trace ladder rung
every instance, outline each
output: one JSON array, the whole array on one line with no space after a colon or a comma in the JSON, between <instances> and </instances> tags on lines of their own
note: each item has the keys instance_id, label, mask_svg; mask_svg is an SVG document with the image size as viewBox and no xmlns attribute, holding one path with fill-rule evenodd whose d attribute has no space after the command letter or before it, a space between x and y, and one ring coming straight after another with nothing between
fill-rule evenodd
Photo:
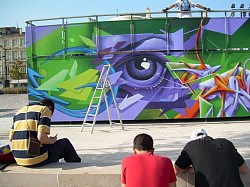
<instances>
[{"instance_id":1,"label":"ladder rung","mask_svg":"<svg viewBox=\"0 0 250 187\"><path fill-rule=\"evenodd\" d=\"M98 99L101 98L100 96L96 96L92 98Z\"/></svg>"},{"instance_id":2,"label":"ladder rung","mask_svg":"<svg viewBox=\"0 0 250 187\"><path fill-rule=\"evenodd\" d=\"M93 125L92 123L85 123L87 122L83 123L84 126L84 124Z\"/></svg>"},{"instance_id":3,"label":"ladder rung","mask_svg":"<svg viewBox=\"0 0 250 187\"><path fill-rule=\"evenodd\" d=\"M95 114L88 114L88 116L95 116Z\"/></svg>"},{"instance_id":4,"label":"ladder rung","mask_svg":"<svg viewBox=\"0 0 250 187\"><path fill-rule=\"evenodd\" d=\"M97 108L99 106L97 105L92 105L91 108Z\"/></svg>"},{"instance_id":5,"label":"ladder rung","mask_svg":"<svg viewBox=\"0 0 250 187\"><path fill-rule=\"evenodd\" d=\"M99 90L103 90L102 86L101 88L98 87L95 89Z\"/></svg>"},{"instance_id":6,"label":"ladder rung","mask_svg":"<svg viewBox=\"0 0 250 187\"><path fill-rule=\"evenodd\" d=\"M113 124L117 124L120 125L118 124L122 125L124 123L112 122L110 123Z\"/></svg>"}]
</instances>

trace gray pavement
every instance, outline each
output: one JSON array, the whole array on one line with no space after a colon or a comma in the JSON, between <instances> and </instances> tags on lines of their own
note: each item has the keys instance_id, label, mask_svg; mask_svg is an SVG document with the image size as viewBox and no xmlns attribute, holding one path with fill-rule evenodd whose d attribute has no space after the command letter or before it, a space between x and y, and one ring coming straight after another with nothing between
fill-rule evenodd
<instances>
[{"instance_id":1,"label":"gray pavement","mask_svg":"<svg viewBox=\"0 0 250 187\"><path fill-rule=\"evenodd\" d=\"M249 144L250 140L250 121L235 121L233 122L195 123L191 122L183 123L172 123L164 124L160 123L148 124L124 124L124 130L121 129L121 126L114 124L113 128L110 128L108 124L99 124L95 125L93 134L90 134L91 126L85 126L82 133L81 130L81 124L68 125L62 124L51 125L51 135L58 134L58 138L67 137L72 143L81 157L83 162L87 165L92 166L104 166L120 164L123 157L132 154L132 139L139 133L148 133L153 137L154 141L155 153L171 158L172 160L176 160L181 150L189 139L191 132L197 128L205 128L209 135L215 138L220 137L227 138L234 143L235 146L245 159L250 160L250 148ZM12 124L12 117L17 110L28 103L27 94L13 94L15 95L2 94L0 97L0 144L4 144L9 143L8 138L8 134Z\"/></svg>"}]
</instances>

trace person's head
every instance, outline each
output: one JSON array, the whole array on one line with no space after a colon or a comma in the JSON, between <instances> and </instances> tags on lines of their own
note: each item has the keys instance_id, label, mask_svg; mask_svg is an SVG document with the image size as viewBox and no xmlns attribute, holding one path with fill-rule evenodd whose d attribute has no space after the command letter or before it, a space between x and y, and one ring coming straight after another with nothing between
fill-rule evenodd
<instances>
[{"instance_id":1,"label":"person's head","mask_svg":"<svg viewBox=\"0 0 250 187\"><path fill-rule=\"evenodd\" d=\"M54 109L54 102L51 100L46 98L44 99L43 99L39 101L40 105L45 106L47 106L52 112L53 115Z\"/></svg>"},{"instance_id":2,"label":"person's head","mask_svg":"<svg viewBox=\"0 0 250 187\"><path fill-rule=\"evenodd\" d=\"M144 151L148 152L152 152L154 151L153 144L153 140L151 136L147 134L143 133L142 134L138 134L134 139L133 146L134 152L137 151L141 152Z\"/></svg>"},{"instance_id":3,"label":"person's head","mask_svg":"<svg viewBox=\"0 0 250 187\"><path fill-rule=\"evenodd\" d=\"M191 134L191 138L190 139L191 141L194 140L206 137L207 136L208 136L207 132L203 129L198 129L194 130Z\"/></svg>"}]
</instances>

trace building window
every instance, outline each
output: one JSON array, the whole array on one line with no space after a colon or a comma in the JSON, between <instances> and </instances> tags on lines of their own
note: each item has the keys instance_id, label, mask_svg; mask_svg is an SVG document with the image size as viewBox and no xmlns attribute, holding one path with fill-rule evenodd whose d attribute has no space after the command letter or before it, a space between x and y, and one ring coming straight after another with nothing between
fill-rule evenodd
<instances>
[{"instance_id":1,"label":"building window","mask_svg":"<svg viewBox=\"0 0 250 187\"><path fill-rule=\"evenodd\" d=\"M12 58L13 60L17 60L18 58L18 52L17 51L13 51L12 54Z\"/></svg>"},{"instance_id":2,"label":"building window","mask_svg":"<svg viewBox=\"0 0 250 187\"><path fill-rule=\"evenodd\" d=\"M6 61L9 61L10 59L10 51L6 50L6 56L5 57Z\"/></svg>"},{"instance_id":3,"label":"building window","mask_svg":"<svg viewBox=\"0 0 250 187\"><path fill-rule=\"evenodd\" d=\"M25 46L25 39L23 38L19 39L21 40L21 46Z\"/></svg>"},{"instance_id":4,"label":"building window","mask_svg":"<svg viewBox=\"0 0 250 187\"><path fill-rule=\"evenodd\" d=\"M6 64L6 66L5 75L9 75L9 65ZM7 76L6 79L8 80Z\"/></svg>"},{"instance_id":5,"label":"building window","mask_svg":"<svg viewBox=\"0 0 250 187\"><path fill-rule=\"evenodd\" d=\"M4 40L4 45L5 49L6 47L10 47L10 45L9 40Z\"/></svg>"},{"instance_id":6,"label":"building window","mask_svg":"<svg viewBox=\"0 0 250 187\"><path fill-rule=\"evenodd\" d=\"M25 75L27 70L26 65L22 65L21 68L21 73L25 73Z\"/></svg>"},{"instance_id":7,"label":"building window","mask_svg":"<svg viewBox=\"0 0 250 187\"><path fill-rule=\"evenodd\" d=\"M18 45L18 39L12 39L12 45L13 47L17 47Z\"/></svg>"},{"instance_id":8,"label":"building window","mask_svg":"<svg viewBox=\"0 0 250 187\"><path fill-rule=\"evenodd\" d=\"M21 60L25 60L26 59L26 55L25 51L21 51Z\"/></svg>"}]
</instances>

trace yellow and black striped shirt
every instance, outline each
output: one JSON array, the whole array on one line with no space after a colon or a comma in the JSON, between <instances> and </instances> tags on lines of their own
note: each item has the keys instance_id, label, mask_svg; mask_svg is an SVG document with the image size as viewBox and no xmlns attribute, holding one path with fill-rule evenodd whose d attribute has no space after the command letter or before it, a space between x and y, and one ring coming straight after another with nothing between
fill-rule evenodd
<instances>
[{"instance_id":1,"label":"yellow and black striped shirt","mask_svg":"<svg viewBox=\"0 0 250 187\"><path fill-rule=\"evenodd\" d=\"M26 106L19 110L15 115L13 119L13 125L10 131L10 136L12 136L12 147L11 145L12 152L18 165L27 166L31 166L40 163L48 158L48 153L41 145L40 150L40 156L31 156L27 154L27 152L29 144L29 134L34 137L37 138L37 133L40 132L44 132L48 134L50 134L50 126L52 113L50 109L48 107L35 104L36 105ZM27 115L27 119L26 121L26 117Z\"/></svg>"}]
</instances>

